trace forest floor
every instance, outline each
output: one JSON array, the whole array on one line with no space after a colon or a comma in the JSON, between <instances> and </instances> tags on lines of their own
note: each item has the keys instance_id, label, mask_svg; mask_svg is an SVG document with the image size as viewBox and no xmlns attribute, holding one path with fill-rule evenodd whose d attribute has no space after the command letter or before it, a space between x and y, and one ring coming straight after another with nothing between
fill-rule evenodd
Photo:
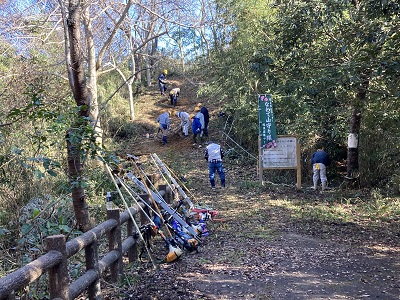
<instances>
[{"instance_id":1,"label":"forest floor","mask_svg":"<svg viewBox=\"0 0 400 300\"><path fill-rule=\"evenodd\" d=\"M313 207L313 214L317 215L320 208L338 204L342 192L334 187L324 192L311 190L305 186L298 190L292 185L274 183L258 184L255 161L250 160L224 159L228 187L212 191L208 179L207 164L203 157L205 144L193 145L192 136L187 137L171 134L166 145L161 146L161 137L157 137L157 116L166 110L172 108L167 100L155 90L139 100L138 123L150 131L143 133L143 137L120 151L136 155L155 153L168 165L187 180L186 186L190 191L190 196L194 202L207 204L218 212L216 219L207 223L209 235L203 238L198 253L185 253L179 260L169 264L159 264L156 269L147 261L131 267L123 285L118 287L109 287L107 299L179 300L224 299L400 299L400 263L399 220L384 221L352 216L351 201L339 205L349 217L336 222L334 218L312 218L305 207ZM220 109L206 99L198 99L187 91L194 90L187 81L170 81L172 85L181 87L182 92L175 111L182 110L192 113L197 103L201 102L209 108L211 117L210 124L210 137L225 146L216 126ZM160 260L164 258L168 251L164 249L162 240L154 238L152 250L154 257ZM170 116L176 129L179 120L174 116ZM363 198L363 191L357 191L358 199Z\"/></svg>"}]
</instances>

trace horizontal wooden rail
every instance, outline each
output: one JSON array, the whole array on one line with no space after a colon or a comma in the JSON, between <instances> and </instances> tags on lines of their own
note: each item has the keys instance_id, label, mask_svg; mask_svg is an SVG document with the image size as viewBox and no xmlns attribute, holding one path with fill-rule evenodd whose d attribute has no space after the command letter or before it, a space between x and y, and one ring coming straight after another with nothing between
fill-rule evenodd
<instances>
[{"instance_id":1,"label":"horizontal wooden rail","mask_svg":"<svg viewBox=\"0 0 400 300\"><path fill-rule=\"evenodd\" d=\"M0 300L12 293L15 289L24 287L30 283L36 280L47 271L47 270L61 262L62 258L62 254L57 251L49 251L49 252L41 256L37 259L29 263L25 266L15 271L7 276L0 279Z\"/></svg>"},{"instance_id":2,"label":"horizontal wooden rail","mask_svg":"<svg viewBox=\"0 0 400 300\"><path fill-rule=\"evenodd\" d=\"M48 252L25 266L11 273L4 277L0 278L0 299L14 299L14 293L34 282L42 275L49 272L49 291L51 299L64 300L74 299L87 290L89 299L99 299L100 287L100 277L109 268L111 272L111 280L116 281L118 276L123 273L122 266L122 258L124 254L128 254L129 263L137 259L137 241L134 235L135 231L129 212L127 210L120 214L118 209L107 211L108 220L68 242L65 242L65 237L62 235L46 237ZM68 259L81 251L85 249L86 270L81 276L70 283L67 264ZM105 235L108 235L109 250L100 260L98 257L98 244ZM145 204L140 203L141 209L137 204L129 209L133 216L140 214L142 223L146 221L141 210L147 209ZM126 236L123 242L121 236L122 234L121 229L121 224L126 224ZM148 202L148 195L141 195L141 198Z\"/></svg>"},{"instance_id":3,"label":"horizontal wooden rail","mask_svg":"<svg viewBox=\"0 0 400 300\"><path fill-rule=\"evenodd\" d=\"M117 225L117 221L110 219L100 224L96 227L76 238L66 243L66 249L68 258L74 255L95 241L99 239Z\"/></svg>"}]
</instances>

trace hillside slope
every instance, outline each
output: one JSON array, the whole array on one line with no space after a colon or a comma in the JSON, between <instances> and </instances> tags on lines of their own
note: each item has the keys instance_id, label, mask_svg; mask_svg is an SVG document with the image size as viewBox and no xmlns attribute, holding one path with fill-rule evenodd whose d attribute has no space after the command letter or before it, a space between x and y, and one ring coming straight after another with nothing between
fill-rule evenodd
<instances>
[{"instance_id":1,"label":"hillside slope","mask_svg":"<svg viewBox=\"0 0 400 300\"><path fill-rule=\"evenodd\" d=\"M217 220L207 223L210 235L204 238L199 253L185 254L176 262L169 264L160 264L159 269L154 270L149 262L132 266L123 286L110 288L105 299L186 299L362 299L399 299L400 249L398 235L399 221L384 223L358 218L359 222L327 219L323 221L310 217L304 207L311 207L316 210L326 206L334 205L341 196L334 191L329 191L323 194L312 192L308 190L296 191L295 186L272 184L262 186L257 182L256 165L252 160L224 159L228 188L211 191L208 179L207 163L203 158L204 147L192 146L192 139L170 134L167 145L162 146L156 134L157 126L156 117L171 106L161 97L155 87L153 91L140 99L138 117L135 122L148 124L148 132L143 132L142 138L131 145L126 146L126 153L141 155L154 152L177 174L187 180L186 186L195 202L205 203L219 212ZM205 99L196 99L195 87L180 78L171 78L171 82L183 90L175 110L184 110L191 113L199 101L210 108L210 138L225 145L217 125L219 109ZM162 241L153 239L153 253L155 258L162 260L168 251L162 247ZM172 117L174 127L178 124L177 118Z\"/></svg>"}]
</instances>

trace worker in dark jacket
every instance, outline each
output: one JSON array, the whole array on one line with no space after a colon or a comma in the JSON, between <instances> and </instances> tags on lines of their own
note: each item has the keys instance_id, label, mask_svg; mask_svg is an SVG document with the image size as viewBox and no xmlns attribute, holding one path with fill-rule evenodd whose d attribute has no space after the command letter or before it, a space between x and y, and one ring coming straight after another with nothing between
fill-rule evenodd
<instances>
[{"instance_id":1,"label":"worker in dark jacket","mask_svg":"<svg viewBox=\"0 0 400 300\"><path fill-rule=\"evenodd\" d=\"M317 151L313 153L311 163L312 161L313 173L313 189L317 191L318 182L319 178L321 180L322 188L322 190L326 190L327 184L326 167L330 165L331 161L330 157L329 157L328 153L325 152L323 147L320 147Z\"/></svg>"},{"instance_id":2,"label":"worker in dark jacket","mask_svg":"<svg viewBox=\"0 0 400 300\"><path fill-rule=\"evenodd\" d=\"M158 76L158 83L160 91L162 96L164 96L167 89L166 82L166 76L168 73L168 72L165 68L162 73Z\"/></svg>"},{"instance_id":3,"label":"worker in dark jacket","mask_svg":"<svg viewBox=\"0 0 400 300\"><path fill-rule=\"evenodd\" d=\"M203 114L204 118L204 124L203 135L206 137L208 137L208 131L209 117L209 113L207 108L203 106L200 111Z\"/></svg>"}]
</instances>

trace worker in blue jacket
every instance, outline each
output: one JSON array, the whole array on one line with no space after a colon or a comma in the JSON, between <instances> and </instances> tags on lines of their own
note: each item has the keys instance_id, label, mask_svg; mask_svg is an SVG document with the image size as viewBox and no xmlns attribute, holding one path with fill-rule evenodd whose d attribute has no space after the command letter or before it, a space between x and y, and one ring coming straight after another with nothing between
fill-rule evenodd
<instances>
[{"instance_id":1,"label":"worker in blue jacket","mask_svg":"<svg viewBox=\"0 0 400 300\"><path fill-rule=\"evenodd\" d=\"M201 135L200 136L201 139L204 127L204 115L200 112L200 108L196 107L195 110L195 115L192 115L191 120L192 118L192 128L193 138L194 144L197 144L197 135Z\"/></svg>"},{"instance_id":2,"label":"worker in blue jacket","mask_svg":"<svg viewBox=\"0 0 400 300\"><path fill-rule=\"evenodd\" d=\"M170 113L169 111L165 111L164 113L160 115L157 119L157 121L159 124L159 131L161 128L162 134L162 145L165 145L167 142L167 132L170 126L170 119L169 117Z\"/></svg>"}]
</instances>

